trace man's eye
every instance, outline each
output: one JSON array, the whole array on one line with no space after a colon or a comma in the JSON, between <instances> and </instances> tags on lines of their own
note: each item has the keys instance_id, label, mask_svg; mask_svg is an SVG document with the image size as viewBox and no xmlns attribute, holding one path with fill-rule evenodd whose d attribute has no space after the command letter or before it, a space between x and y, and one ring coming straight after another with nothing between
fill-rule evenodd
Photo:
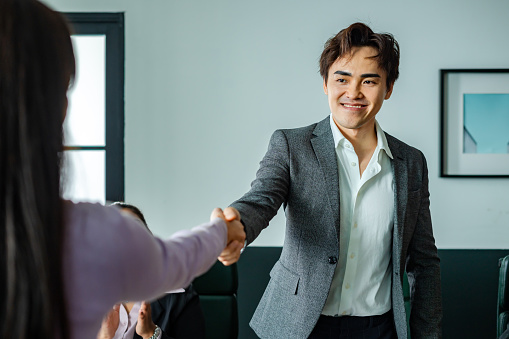
<instances>
[{"instance_id":1,"label":"man's eye","mask_svg":"<svg viewBox=\"0 0 509 339\"><path fill-rule=\"evenodd\" d=\"M364 83L369 85L376 84L374 81L369 80L365 80Z\"/></svg>"},{"instance_id":2,"label":"man's eye","mask_svg":"<svg viewBox=\"0 0 509 339\"><path fill-rule=\"evenodd\" d=\"M340 78L335 81L339 82L343 83L346 82L346 79L345 79Z\"/></svg>"}]
</instances>

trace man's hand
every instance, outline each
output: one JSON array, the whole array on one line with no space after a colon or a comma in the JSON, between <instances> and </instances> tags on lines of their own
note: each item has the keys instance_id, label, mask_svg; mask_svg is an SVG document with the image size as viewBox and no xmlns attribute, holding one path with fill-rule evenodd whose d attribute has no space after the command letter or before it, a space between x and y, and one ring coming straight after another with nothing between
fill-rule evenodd
<instances>
[{"instance_id":1,"label":"man's hand","mask_svg":"<svg viewBox=\"0 0 509 339\"><path fill-rule=\"evenodd\" d=\"M243 224L239 221L241 220L240 214L234 207L228 207L223 211L219 208L214 209L211 215L211 219L218 217L226 221L228 228L228 234L227 247L223 251L218 258L226 267L238 261L240 257L241 251L243 249L246 236Z\"/></svg>"},{"instance_id":2,"label":"man's hand","mask_svg":"<svg viewBox=\"0 0 509 339\"><path fill-rule=\"evenodd\" d=\"M145 339L150 338L154 334L156 327L152 320L151 313L151 305L143 301L139 311L138 319L136 327L136 333L140 336Z\"/></svg>"},{"instance_id":3,"label":"man's hand","mask_svg":"<svg viewBox=\"0 0 509 339\"><path fill-rule=\"evenodd\" d=\"M117 329L119 325L119 314L120 304L116 304L113 308L104 318L99 332L96 339L109 339L113 338Z\"/></svg>"}]
</instances>

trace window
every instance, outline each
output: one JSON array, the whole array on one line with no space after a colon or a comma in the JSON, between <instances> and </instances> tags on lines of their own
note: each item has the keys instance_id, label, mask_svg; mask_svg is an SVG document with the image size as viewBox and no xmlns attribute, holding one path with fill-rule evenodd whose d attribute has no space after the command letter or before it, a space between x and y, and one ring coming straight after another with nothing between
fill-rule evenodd
<instances>
[{"instance_id":1,"label":"window","mask_svg":"<svg viewBox=\"0 0 509 339\"><path fill-rule=\"evenodd\" d=\"M77 201L94 201L104 203L108 201L124 200L124 20L123 13L64 13L73 27L73 34L72 38L76 56L77 72L75 83L68 93L69 101L69 109L64 125L64 145L63 192L64 198Z\"/></svg>"}]
</instances>

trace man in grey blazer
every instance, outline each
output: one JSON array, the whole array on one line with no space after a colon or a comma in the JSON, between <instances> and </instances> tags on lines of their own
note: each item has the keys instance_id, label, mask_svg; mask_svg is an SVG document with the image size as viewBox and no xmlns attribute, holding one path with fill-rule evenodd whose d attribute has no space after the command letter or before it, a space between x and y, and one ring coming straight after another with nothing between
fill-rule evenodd
<instances>
[{"instance_id":1,"label":"man in grey blazer","mask_svg":"<svg viewBox=\"0 0 509 339\"><path fill-rule=\"evenodd\" d=\"M320 122L302 128L278 130L273 134L250 191L224 211L226 218L244 223L248 245L256 238L283 205L287 219L285 238L281 256L270 272L271 279L249 325L262 338L369 338L373 339L406 338L409 331L412 338L441 338L442 317L439 260L433 235L429 207L428 176L426 160L420 151L383 132L375 118L385 100L390 98L398 74L399 46L391 34L377 34L364 24L355 23L327 41L319 63L325 91L332 114ZM411 299L410 328L407 327L402 287L402 281L405 269L409 277ZM239 259L234 250L227 248L219 258L227 265Z\"/></svg>"}]
</instances>

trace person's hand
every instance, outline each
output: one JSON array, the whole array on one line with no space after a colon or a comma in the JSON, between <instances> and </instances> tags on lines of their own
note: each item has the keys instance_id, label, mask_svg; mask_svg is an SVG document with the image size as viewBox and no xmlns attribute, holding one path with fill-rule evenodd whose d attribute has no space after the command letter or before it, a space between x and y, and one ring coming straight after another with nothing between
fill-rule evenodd
<instances>
[{"instance_id":1,"label":"person's hand","mask_svg":"<svg viewBox=\"0 0 509 339\"><path fill-rule=\"evenodd\" d=\"M218 217L221 218L227 222L228 230L228 235L227 246L221 253L217 260L221 261L226 266L230 265L238 261L240 257L241 251L243 249L246 236L243 224L239 221L241 220L240 213L234 207L228 207L223 211L218 208L214 209L211 216L211 219Z\"/></svg>"},{"instance_id":2,"label":"person's hand","mask_svg":"<svg viewBox=\"0 0 509 339\"><path fill-rule=\"evenodd\" d=\"M150 338L154 334L156 327L152 320L151 312L151 308L150 303L142 302L139 312L138 319L136 327L136 333L140 336L145 339Z\"/></svg>"},{"instance_id":3,"label":"person's hand","mask_svg":"<svg viewBox=\"0 0 509 339\"><path fill-rule=\"evenodd\" d=\"M109 339L113 338L117 329L119 325L119 314L120 304L116 304L113 308L103 319L101 327L99 332L96 339Z\"/></svg>"}]
</instances>

